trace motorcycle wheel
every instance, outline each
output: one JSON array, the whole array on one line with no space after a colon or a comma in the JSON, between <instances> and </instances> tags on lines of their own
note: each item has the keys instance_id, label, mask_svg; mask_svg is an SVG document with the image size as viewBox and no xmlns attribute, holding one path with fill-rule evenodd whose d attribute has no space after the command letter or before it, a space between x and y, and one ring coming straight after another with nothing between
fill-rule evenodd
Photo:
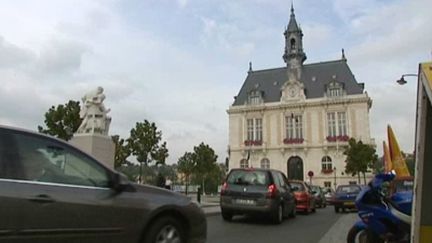
<instances>
[{"instance_id":1,"label":"motorcycle wheel","mask_svg":"<svg viewBox=\"0 0 432 243\"><path fill-rule=\"evenodd\" d=\"M347 243L384 243L384 241L377 235L371 231L366 229L361 229L357 227L353 226L350 230L347 236Z\"/></svg>"}]
</instances>

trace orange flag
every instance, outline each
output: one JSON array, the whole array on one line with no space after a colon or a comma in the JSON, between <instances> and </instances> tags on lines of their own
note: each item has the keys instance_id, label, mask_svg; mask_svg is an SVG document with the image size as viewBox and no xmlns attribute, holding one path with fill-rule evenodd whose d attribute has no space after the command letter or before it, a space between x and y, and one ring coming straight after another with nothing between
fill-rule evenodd
<instances>
[{"instance_id":1,"label":"orange flag","mask_svg":"<svg viewBox=\"0 0 432 243\"><path fill-rule=\"evenodd\" d=\"M383 150L384 156L383 154L384 162L384 172L386 173L390 172L393 168L393 166L390 155L389 148L386 143L387 142L383 141Z\"/></svg>"},{"instance_id":2,"label":"orange flag","mask_svg":"<svg viewBox=\"0 0 432 243\"><path fill-rule=\"evenodd\" d=\"M389 124L387 130L388 134L388 138L390 157L393 165L393 169L396 171L396 175L399 177L406 176L410 176L410 174L405 161L400 150L398 143L391 127Z\"/></svg>"}]
</instances>

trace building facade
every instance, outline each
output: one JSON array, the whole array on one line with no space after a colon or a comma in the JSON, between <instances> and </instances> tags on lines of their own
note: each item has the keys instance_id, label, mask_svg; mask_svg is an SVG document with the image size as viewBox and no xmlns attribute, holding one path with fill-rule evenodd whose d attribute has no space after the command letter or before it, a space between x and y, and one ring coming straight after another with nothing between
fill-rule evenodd
<instances>
[{"instance_id":1,"label":"building facade","mask_svg":"<svg viewBox=\"0 0 432 243\"><path fill-rule=\"evenodd\" d=\"M331 187L341 184L355 183L358 179L345 174L345 157L343 153L348 144L348 139L352 137L368 144L376 144L370 135L369 114L372 102L364 90L364 84L357 82L348 65L342 49L342 59L310 64L304 64L306 57L302 43L303 34L296 21L292 6L289 24L284 32L285 40L285 48L283 56L286 66L279 68L263 70L253 70L250 63L249 71L241 89L227 112L229 116L229 168L249 167L278 169L286 173L289 179L312 180L312 184Z\"/></svg>"}]
</instances>

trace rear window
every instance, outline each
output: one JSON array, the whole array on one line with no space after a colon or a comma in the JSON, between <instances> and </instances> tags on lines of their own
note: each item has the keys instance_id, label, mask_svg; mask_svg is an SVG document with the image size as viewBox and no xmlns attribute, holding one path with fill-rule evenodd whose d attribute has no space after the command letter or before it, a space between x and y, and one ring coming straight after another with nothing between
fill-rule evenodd
<instances>
[{"instance_id":1,"label":"rear window","mask_svg":"<svg viewBox=\"0 0 432 243\"><path fill-rule=\"evenodd\" d=\"M356 193L360 192L360 187L358 186L340 186L337 188L337 192L340 193Z\"/></svg>"},{"instance_id":2,"label":"rear window","mask_svg":"<svg viewBox=\"0 0 432 243\"><path fill-rule=\"evenodd\" d=\"M305 191L304 185L302 183L294 182L290 182L291 188L295 189L297 191Z\"/></svg>"},{"instance_id":3,"label":"rear window","mask_svg":"<svg viewBox=\"0 0 432 243\"><path fill-rule=\"evenodd\" d=\"M270 184L268 172L264 171L260 171L238 170L233 170L229 175L227 180L228 184L249 185L261 185L266 186Z\"/></svg>"}]
</instances>

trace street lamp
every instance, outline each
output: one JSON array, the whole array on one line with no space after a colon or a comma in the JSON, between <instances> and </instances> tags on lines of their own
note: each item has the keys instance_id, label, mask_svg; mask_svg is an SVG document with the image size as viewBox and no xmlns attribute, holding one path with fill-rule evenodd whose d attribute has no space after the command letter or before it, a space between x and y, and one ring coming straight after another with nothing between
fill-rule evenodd
<instances>
[{"instance_id":1,"label":"street lamp","mask_svg":"<svg viewBox=\"0 0 432 243\"><path fill-rule=\"evenodd\" d=\"M403 74L400 79L396 81L399 85L403 85L407 83L407 81L403 78L406 76L413 76L418 77L418 75L416 74Z\"/></svg>"}]
</instances>

